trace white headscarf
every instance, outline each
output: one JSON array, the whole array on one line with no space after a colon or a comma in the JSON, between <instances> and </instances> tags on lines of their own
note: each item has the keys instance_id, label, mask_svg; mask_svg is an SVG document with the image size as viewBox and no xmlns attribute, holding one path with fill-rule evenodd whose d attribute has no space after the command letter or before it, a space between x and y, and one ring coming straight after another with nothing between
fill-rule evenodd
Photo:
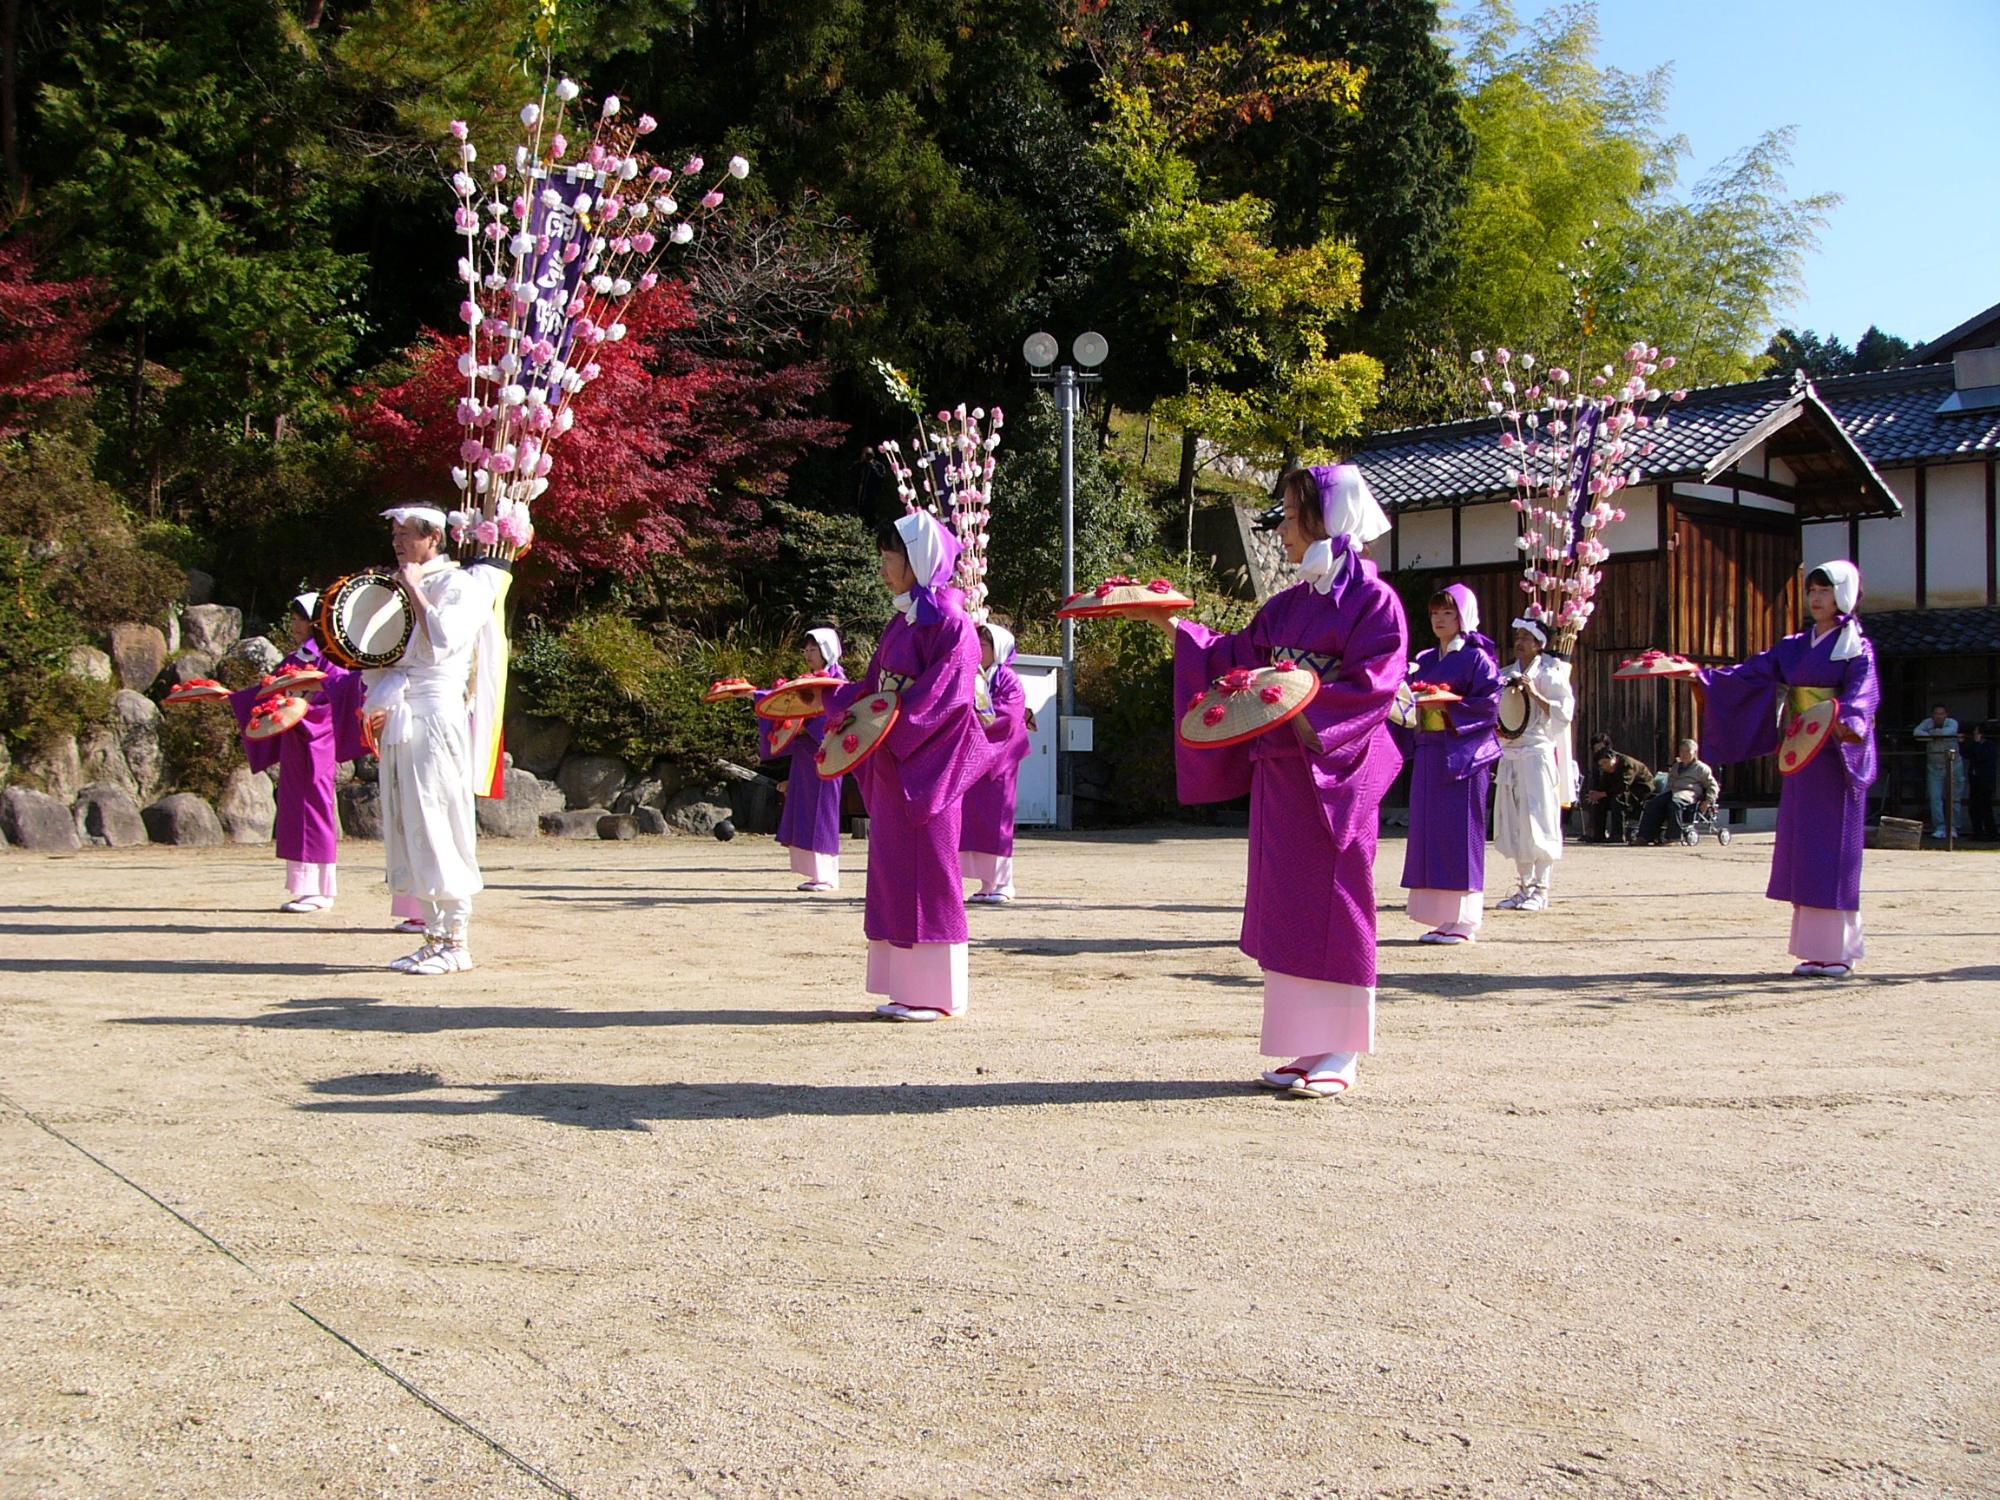
<instances>
[{"instance_id":1,"label":"white headscarf","mask_svg":"<svg viewBox=\"0 0 2000 1500\"><path fill-rule=\"evenodd\" d=\"M1364 545L1391 531L1391 522L1373 495L1360 469L1350 464L1314 467L1314 474L1319 483L1325 529L1330 536L1351 535L1357 543Z\"/></svg>"},{"instance_id":2,"label":"white headscarf","mask_svg":"<svg viewBox=\"0 0 2000 1500\"><path fill-rule=\"evenodd\" d=\"M291 601L292 605L309 620L315 617L319 596L318 592L306 592L296 596Z\"/></svg>"},{"instance_id":3,"label":"white headscarf","mask_svg":"<svg viewBox=\"0 0 2000 1500\"><path fill-rule=\"evenodd\" d=\"M830 667L838 663L842 654L842 646L837 632L830 628L820 627L806 631L806 637L819 647L825 666Z\"/></svg>"},{"instance_id":4,"label":"white headscarf","mask_svg":"<svg viewBox=\"0 0 2000 1500\"><path fill-rule=\"evenodd\" d=\"M1862 635L1855 613L1861 594L1861 576L1852 561L1832 559L1806 571L1809 578L1814 571L1824 574L1832 585L1835 603L1841 619L1839 634L1832 651L1833 661L1844 661L1859 656L1862 650Z\"/></svg>"},{"instance_id":5,"label":"white headscarf","mask_svg":"<svg viewBox=\"0 0 2000 1500\"><path fill-rule=\"evenodd\" d=\"M958 539L927 511L915 510L907 513L894 522L895 529L904 542L909 563L915 576L915 586L895 598L894 605L911 623L921 625L935 623L940 613L933 591L949 584L961 549Z\"/></svg>"},{"instance_id":6,"label":"white headscarf","mask_svg":"<svg viewBox=\"0 0 2000 1500\"><path fill-rule=\"evenodd\" d=\"M394 523L403 522L424 522L440 533L445 532L447 525L446 513L439 507L426 504L408 504L391 507L380 513L382 517Z\"/></svg>"},{"instance_id":7,"label":"white headscarf","mask_svg":"<svg viewBox=\"0 0 2000 1500\"><path fill-rule=\"evenodd\" d=\"M1016 638L1010 630L997 624L987 623L978 628L992 640L994 655L994 671L1008 664L1016 652Z\"/></svg>"}]
</instances>

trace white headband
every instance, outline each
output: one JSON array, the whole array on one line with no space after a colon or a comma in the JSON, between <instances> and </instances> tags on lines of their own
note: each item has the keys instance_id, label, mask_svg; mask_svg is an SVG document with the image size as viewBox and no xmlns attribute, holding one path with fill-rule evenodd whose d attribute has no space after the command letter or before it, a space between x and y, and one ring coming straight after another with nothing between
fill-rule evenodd
<instances>
[{"instance_id":1,"label":"white headband","mask_svg":"<svg viewBox=\"0 0 2000 1500\"><path fill-rule=\"evenodd\" d=\"M1538 622L1526 617L1518 617L1511 622L1512 628L1526 631L1532 634L1542 646L1546 646L1549 641L1545 630Z\"/></svg>"},{"instance_id":2,"label":"white headband","mask_svg":"<svg viewBox=\"0 0 2000 1500\"><path fill-rule=\"evenodd\" d=\"M408 504L391 507L380 513L382 517L394 523L417 522L426 523L441 534L447 529L447 516L441 508L426 504Z\"/></svg>"}]
</instances>

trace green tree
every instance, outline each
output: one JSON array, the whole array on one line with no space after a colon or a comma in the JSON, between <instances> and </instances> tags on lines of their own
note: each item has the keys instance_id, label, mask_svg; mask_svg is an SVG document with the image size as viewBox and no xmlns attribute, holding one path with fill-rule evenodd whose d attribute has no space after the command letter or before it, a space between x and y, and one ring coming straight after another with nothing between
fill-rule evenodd
<instances>
[{"instance_id":1,"label":"green tree","mask_svg":"<svg viewBox=\"0 0 2000 1500\"><path fill-rule=\"evenodd\" d=\"M1819 378L1897 368L1907 362L1913 348L1909 341L1887 334L1872 324L1851 349L1836 334L1822 336L1809 329L1801 332L1785 326L1775 333L1763 353L1773 375L1788 375L1802 369L1808 377Z\"/></svg>"}]
</instances>

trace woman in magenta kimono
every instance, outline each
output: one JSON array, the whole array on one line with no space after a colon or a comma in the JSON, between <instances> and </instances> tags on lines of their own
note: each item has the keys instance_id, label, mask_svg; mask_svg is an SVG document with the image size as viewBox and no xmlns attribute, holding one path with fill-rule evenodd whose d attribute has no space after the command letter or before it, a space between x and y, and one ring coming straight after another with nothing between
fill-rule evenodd
<instances>
[{"instance_id":1,"label":"woman in magenta kimono","mask_svg":"<svg viewBox=\"0 0 2000 1500\"><path fill-rule=\"evenodd\" d=\"M1311 1099L1343 1093L1355 1083L1360 1055L1373 1051L1376 992L1376 919L1373 878L1380 800L1400 771L1401 758L1385 723L1407 655L1407 630L1399 599L1361 549L1390 528L1357 468L1343 464L1293 472L1284 482L1280 538L1302 581L1267 600L1244 631L1225 635L1185 619L1163 623L1175 639L1174 694L1177 717L1218 675L1237 667L1260 668L1291 658L1318 672L1322 686L1300 718L1316 735L1317 750L1287 726L1227 748L1197 749L1176 743L1178 795L1188 804L1251 797L1248 882L1239 947L1263 969L1262 1053L1292 1060L1260 1075L1261 1085Z\"/></svg>"},{"instance_id":2,"label":"woman in magenta kimono","mask_svg":"<svg viewBox=\"0 0 2000 1500\"><path fill-rule=\"evenodd\" d=\"M1422 711L1414 738L1409 830L1402 884L1408 890L1407 915L1430 928L1418 941L1450 945L1472 941L1482 921L1488 788L1501 750L1495 731L1501 687L1494 643L1480 633L1477 599L1466 585L1456 582L1432 597L1428 612L1438 644L1420 653L1409 669L1410 680L1443 685L1460 695L1461 701Z\"/></svg>"},{"instance_id":3,"label":"woman in magenta kimono","mask_svg":"<svg viewBox=\"0 0 2000 1500\"><path fill-rule=\"evenodd\" d=\"M1712 765L1737 762L1778 750L1780 705L1795 715L1830 697L1840 704L1832 738L1805 767L1783 778L1768 898L1793 904L1789 951L1800 960L1793 973L1809 977L1846 977L1865 952L1859 906L1867 790L1878 772L1873 723L1879 703L1879 686L1872 646L1861 632L1856 612L1862 586L1857 568L1845 560L1825 563L1808 574L1806 592L1810 626L1735 667L1705 669L1697 676L1703 755Z\"/></svg>"},{"instance_id":4,"label":"woman in magenta kimono","mask_svg":"<svg viewBox=\"0 0 2000 1500\"><path fill-rule=\"evenodd\" d=\"M1029 753L1032 722L1022 684L1010 665L1016 653L1015 636L1003 626L980 625L983 701L977 705L986 740L996 756L991 769L966 794L960 840L960 865L963 878L980 881L980 889L967 899L974 904L999 905L1009 903L1015 895L1013 872L1014 820L1019 766Z\"/></svg>"},{"instance_id":5,"label":"woman in magenta kimono","mask_svg":"<svg viewBox=\"0 0 2000 1500\"><path fill-rule=\"evenodd\" d=\"M343 682L359 677L326 657L318 647L312 613L319 596L311 592L293 598L287 624L295 649L283 658L279 669L310 668L326 672L327 679L305 717L291 729L270 738L242 740L246 758L253 773L279 766L275 839L277 857L285 861L288 898L278 909L288 913L312 913L330 908L335 900L339 828L334 779L339 761L361 754L358 722L351 713L338 715ZM233 692L228 700L241 730L247 727L261 688Z\"/></svg>"},{"instance_id":6,"label":"woman in magenta kimono","mask_svg":"<svg viewBox=\"0 0 2000 1500\"><path fill-rule=\"evenodd\" d=\"M822 714L804 721L782 751L773 751L771 738L779 723L760 717L757 721L760 753L765 760L788 757L792 769L786 779L785 803L777 832L777 843L790 849L791 871L805 877L798 889L805 892L827 892L839 889L840 811L845 777L819 778L813 760L823 740L828 715ZM807 631L804 652L807 673L846 679L839 664L843 646L837 630L824 627Z\"/></svg>"},{"instance_id":7,"label":"woman in magenta kimono","mask_svg":"<svg viewBox=\"0 0 2000 1500\"><path fill-rule=\"evenodd\" d=\"M968 1003L968 932L958 859L964 793L987 769L990 757L974 708L974 683L980 663L977 636L959 590L950 586L960 548L957 538L928 512L914 511L881 528L877 536L882 580L894 596L895 609L862 680L834 694L829 710L840 710L883 687L898 692L900 712L883 745L854 771L870 819L864 929L869 944L866 990L887 998L875 1011L886 1019L927 1022L964 1014Z\"/></svg>"}]
</instances>

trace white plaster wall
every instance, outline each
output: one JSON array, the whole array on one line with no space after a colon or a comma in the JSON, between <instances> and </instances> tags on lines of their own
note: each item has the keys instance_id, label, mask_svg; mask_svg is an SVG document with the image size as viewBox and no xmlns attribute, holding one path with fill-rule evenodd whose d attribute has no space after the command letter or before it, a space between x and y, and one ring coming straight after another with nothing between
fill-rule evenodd
<instances>
[{"instance_id":1,"label":"white plaster wall","mask_svg":"<svg viewBox=\"0 0 2000 1500\"><path fill-rule=\"evenodd\" d=\"M1469 567L1513 562L1521 555L1515 541L1519 533L1519 515L1508 502L1466 506L1460 513L1460 566Z\"/></svg>"},{"instance_id":2,"label":"white plaster wall","mask_svg":"<svg viewBox=\"0 0 2000 1500\"><path fill-rule=\"evenodd\" d=\"M1619 492L1613 503L1627 512L1624 521L1614 521L1603 533L1604 544L1615 554L1658 551L1659 504L1656 487L1639 486Z\"/></svg>"},{"instance_id":3,"label":"white plaster wall","mask_svg":"<svg viewBox=\"0 0 2000 1500\"><path fill-rule=\"evenodd\" d=\"M1876 609L1913 608L1916 602L1916 564L1914 515L1915 495L1914 469L1887 470L1882 477L1906 509L1899 517L1867 519L1859 523L1860 555L1853 559L1862 572L1867 606Z\"/></svg>"},{"instance_id":4,"label":"white plaster wall","mask_svg":"<svg viewBox=\"0 0 2000 1500\"><path fill-rule=\"evenodd\" d=\"M1979 463L1935 466L1926 470L1925 533L1926 569L1926 604L1930 607L1978 606L1986 604L1987 548L1985 530L1985 465Z\"/></svg>"},{"instance_id":5,"label":"white plaster wall","mask_svg":"<svg viewBox=\"0 0 2000 1500\"><path fill-rule=\"evenodd\" d=\"M1451 515L1449 508L1401 513L1395 518L1398 529L1398 561L1401 568L1440 568L1453 566Z\"/></svg>"}]
</instances>

